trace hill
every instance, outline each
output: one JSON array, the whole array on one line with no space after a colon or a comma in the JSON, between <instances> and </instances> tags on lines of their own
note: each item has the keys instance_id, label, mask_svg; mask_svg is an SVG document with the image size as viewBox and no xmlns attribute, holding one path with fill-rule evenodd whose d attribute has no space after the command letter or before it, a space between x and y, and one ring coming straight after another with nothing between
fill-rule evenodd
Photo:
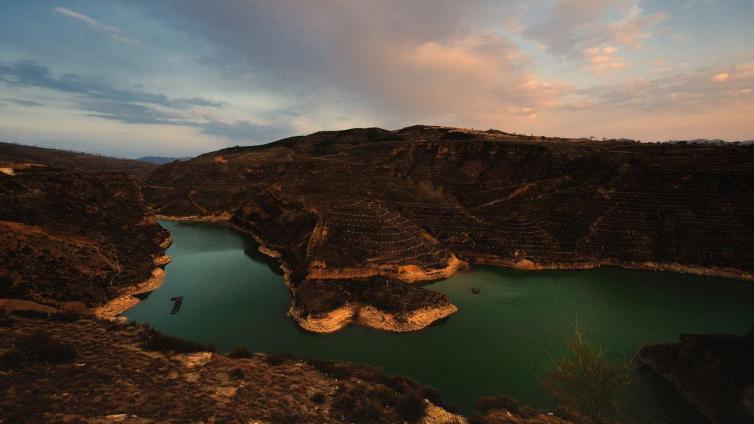
<instances>
[{"instance_id":1,"label":"hill","mask_svg":"<svg viewBox=\"0 0 754 424\"><path fill-rule=\"evenodd\" d=\"M85 153L0 142L0 168L7 167L14 164L28 167L34 164L39 164L52 167L83 171L112 172L120 172L145 177L155 169L157 165L137 160L120 159Z\"/></svg>"},{"instance_id":2,"label":"hill","mask_svg":"<svg viewBox=\"0 0 754 424\"><path fill-rule=\"evenodd\" d=\"M652 270L662 270L754 280L754 189L749 183L754 177L754 147L738 145L678 144L645 144L624 140L601 141L520 136L492 130L482 131L443 127L415 126L394 131L372 128L322 132L282 140L264 146L234 147L159 167L144 184L144 197L160 215L173 219L229 221L261 242L264 252L280 260L293 295L290 313L302 327L315 331L334 331L352 321L395 331L415 330L456 311L447 299L402 283L440 279L464 269L469 262L527 269L580 269L606 265ZM349 289L353 281L369 282L365 291Z\"/></svg>"},{"instance_id":3,"label":"hill","mask_svg":"<svg viewBox=\"0 0 754 424\"><path fill-rule=\"evenodd\" d=\"M192 159L189 157L184 157L178 158L174 157L154 156L144 156L146 157L141 157L136 160L146 162L154 164L159 165L170 163L176 161L180 161Z\"/></svg>"}]
</instances>

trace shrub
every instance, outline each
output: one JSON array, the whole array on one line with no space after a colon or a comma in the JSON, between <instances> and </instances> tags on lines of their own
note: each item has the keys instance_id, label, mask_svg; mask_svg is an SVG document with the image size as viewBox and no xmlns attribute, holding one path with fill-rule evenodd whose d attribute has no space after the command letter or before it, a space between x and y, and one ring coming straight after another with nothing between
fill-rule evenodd
<instances>
[{"instance_id":1,"label":"shrub","mask_svg":"<svg viewBox=\"0 0 754 424\"><path fill-rule=\"evenodd\" d=\"M249 358L253 356L253 355L248 349L241 347L239 347L234 349L227 354L228 357L233 358Z\"/></svg>"},{"instance_id":2,"label":"shrub","mask_svg":"<svg viewBox=\"0 0 754 424\"><path fill-rule=\"evenodd\" d=\"M326 396L322 393L320 392L316 392L318 393L313 394L310 398L311 401L317 404L324 404L326 400Z\"/></svg>"},{"instance_id":3,"label":"shrub","mask_svg":"<svg viewBox=\"0 0 754 424\"><path fill-rule=\"evenodd\" d=\"M370 423L381 422L385 414L382 409L378 400L369 398L362 387L355 387L351 389L342 388L337 392L333 401L333 408L339 410L347 420L356 423Z\"/></svg>"},{"instance_id":4,"label":"shrub","mask_svg":"<svg viewBox=\"0 0 754 424\"><path fill-rule=\"evenodd\" d=\"M410 423L416 423L426 414L426 402L416 393L412 393L402 397L398 402L396 406L396 410L404 420Z\"/></svg>"},{"instance_id":5,"label":"shrub","mask_svg":"<svg viewBox=\"0 0 754 424\"><path fill-rule=\"evenodd\" d=\"M407 378L399 376L384 376L380 382L387 386L391 388L397 392L406 394L411 393L418 389L419 385L414 380Z\"/></svg>"},{"instance_id":6,"label":"shrub","mask_svg":"<svg viewBox=\"0 0 754 424\"><path fill-rule=\"evenodd\" d=\"M214 352L214 347L211 345L207 345L171 336L165 335L153 329L148 329L143 345L144 350L181 353L208 352Z\"/></svg>"},{"instance_id":7,"label":"shrub","mask_svg":"<svg viewBox=\"0 0 754 424\"><path fill-rule=\"evenodd\" d=\"M333 361L318 359L309 359L307 362L323 374L327 376L342 380L350 378L353 374L354 365L338 363Z\"/></svg>"},{"instance_id":8,"label":"shrub","mask_svg":"<svg viewBox=\"0 0 754 424\"><path fill-rule=\"evenodd\" d=\"M282 411L273 413L272 422L279 424L298 424L307 422L304 416L297 412L293 411Z\"/></svg>"},{"instance_id":9,"label":"shrub","mask_svg":"<svg viewBox=\"0 0 754 424\"><path fill-rule=\"evenodd\" d=\"M384 386L378 386L370 389L368 395L368 396L377 400L383 405L388 407L392 407L396 405L399 398L398 394L394 391Z\"/></svg>"},{"instance_id":10,"label":"shrub","mask_svg":"<svg viewBox=\"0 0 754 424\"><path fill-rule=\"evenodd\" d=\"M29 335L20 337L16 342L14 349L4 354L0 359L0 363L3 367L8 368L26 363L37 363L41 362L55 364L70 362L74 360L76 356L74 348L69 344L57 341L44 331L38 331Z\"/></svg>"},{"instance_id":11,"label":"shrub","mask_svg":"<svg viewBox=\"0 0 754 424\"><path fill-rule=\"evenodd\" d=\"M68 311L64 311L50 314L49 318L56 321L63 322L75 322L82 318L79 313Z\"/></svg>"},{"instance_id":12,"label":"shrub","mask_svg":"<svg viewBox=\"0 0 754 424\"><path fill-rule=\"evenodd\" d=\"M587 424L603 424L620 422L625 419L624 406L621 401L625 389L630 383L630 363L611 362L604 357L600 351L589 344L580 330L576 329L575 336L569 343L569 352L544 379L543 384L558 400L560 410L567 415L578 416Z\"/></svg>"},{"instance_id":13,"label":"shrub","mask_svg":"<svg viewBox=\"0 0 754 424\"><path fill-rule=\"evenodd\" d=\"M37 319L47 319L50 314L46 312L43 312L35 310L15 310L11 312L15 315L26 318Z\"/></svg>"},{"instance_id":14,"label":"shrub","mask_svg":"<svg viewBox=\"0 0 754 424\"><path fill-rule=\"evenodd\" d=\"M8 327L12 325L14 321L13 317L3 309L0 309L0 327Z\"/></svg>"},{"instance_id":15,"label":"shrub","mask_svg":"<svg viewBox=\"0 0 754 424\"><path fill-rule=\"evenodd\" d=\"M424 398L437 405L439 405L443 403L441 394L438 390L433 387L429 386L424 386L419 389L419 394Z\"/></svg>"},{"instance_id":16,"label":"shrub","mask_svg":"<svg viewBox=\"0 0 754 424\"><path fill-rule=\"evenodd\" d=\"M448 402L444 400L440 391L433 387L429 386L422 386L419 390L419 395L425 399L442 408L449 412L453 413L457 413L459 409L456 405Z\"/></svg>"},{"instance_id":17,"label":"shrub","mask_svg":"<svg viewBox=\"0 0 754 424\"><path fill-rule=\"evenodd\" d=\"M278 366L294 358L288 353L275 353L266 355L266 359L269 364L273 366Z\"/></svg>"},{"instance_id":18,"label":"shrub","mask_svg":"<svg viewBox=\"0 0 754 424\"><path fill-rule=\"evenodd\" d=\"M236 380L240 380L244 378L245 374L243 370L239 368L234 368L236 369L231 370L229 374L231 379Z\"/></svg>"},{"instance_id":19,"label":"shrub","mask_svg":"<svg viewBox=\"0 0 754 424\"><path fill-rule=\"evenodd\" d=\"M474 404L474 411L476 414L483 415L492 410L501 410L510 412L523 418L531 418L537 415L537 412L532 408L522 405L512 398L505 396L490 396L477 399Z\"/></svg>"}]
</instances>

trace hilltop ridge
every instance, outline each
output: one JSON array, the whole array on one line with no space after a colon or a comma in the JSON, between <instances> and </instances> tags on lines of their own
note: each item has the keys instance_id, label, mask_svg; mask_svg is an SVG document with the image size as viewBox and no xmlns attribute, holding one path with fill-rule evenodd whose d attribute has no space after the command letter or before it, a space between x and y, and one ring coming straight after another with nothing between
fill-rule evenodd
<instances>
[{"instance_id":1,"label":"hilltop ridge","mask_svg":"<svg viewBox=\"0 0 754 424\"><path fill-rule=\"evenodd\" d=\"M0 168L40 166L40 165L71 170L105 172L121 172L142 177L149 175L158 165L137 160L117 158L87 153L40 147L12 143L0 142Z\"/></svg>"}]
</instances>

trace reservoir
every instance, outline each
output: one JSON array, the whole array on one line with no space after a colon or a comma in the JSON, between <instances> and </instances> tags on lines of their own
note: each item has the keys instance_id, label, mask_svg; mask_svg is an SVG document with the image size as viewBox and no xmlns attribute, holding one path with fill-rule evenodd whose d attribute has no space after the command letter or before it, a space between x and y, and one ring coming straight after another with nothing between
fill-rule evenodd
<instances>
[{"instance_id":1,"label":"reservoir","mask_svg":"<svg viewBox=\"0 0 754 424\"><path fill-rule=\"evenodd\" d=\"M754 283L660 272L631 271L613 268L573 271L521 271L482 266L426 287L446 294L460 310L446 321L416 333L402 334L388 333L353 325L333 334L314 334L303 331L286 315L291 298L276 264L258 252L253 239L220 224L160 222L172 233L174 242L167 252L174 260L167 266L165 284L125 314L130 320L149 324L164 333L214 345L220 353L242 346L256 352L287 353L303 358L321 358L373 365L390 374L400 374L440 389L446 400L459 406L462 412L470 412L476 397L503 394L545 411L554 409L555 402L540 385L540 379L565 352L567 341L576 325L610 358L630 360L644 344L675 342L681 333L744 333L754 322ZM636 372L630 404L644 422L702 422L668 384L644 369ZM169 299L184 296L179 313L171 314L173 302Z\"/></svg>"}]
</instances>

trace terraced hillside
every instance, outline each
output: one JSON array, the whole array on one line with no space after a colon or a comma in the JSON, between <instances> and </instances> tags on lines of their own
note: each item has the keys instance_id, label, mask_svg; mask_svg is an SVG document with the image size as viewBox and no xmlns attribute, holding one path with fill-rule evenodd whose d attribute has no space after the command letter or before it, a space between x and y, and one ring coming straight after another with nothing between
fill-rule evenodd
<instances>
[{"instance_id":1,"label":"terraced hillside","mask_svg":"<svg viewBox=\"0 0 754 424\"><path fill-rule=\"evenodd\" d=\"M283 140L263 146L229 148L158 168L144 184L144 197L160 214L175 219L227 220L258 238L268 254L281 258L294 298L291 313L302 326L321 331L333 330L353 321L399 331L416 329L455 310L446 300L420 291L413 299L434 299L414 305L400 300L402 296L387 296L393 300L363 316L369 303L349 289L337 300L339 316L302 309L300 305L318 303L321 290L297 290L314 282L328 282L336 293L348 281L382 278L386 288L395 283L441 279L465 268L467 263L484 263L530 269L567 269L614 265L634 268L667 270L754 280L754 189L749 183L754 176L754 147L738 145L644 144L623 140L601 141L517 136L497 131L477 131L439 127L415 126L392 132L376 128L317 133ZM401 310L398 317L385 310Z\"/></svg>"}]
</instances>

